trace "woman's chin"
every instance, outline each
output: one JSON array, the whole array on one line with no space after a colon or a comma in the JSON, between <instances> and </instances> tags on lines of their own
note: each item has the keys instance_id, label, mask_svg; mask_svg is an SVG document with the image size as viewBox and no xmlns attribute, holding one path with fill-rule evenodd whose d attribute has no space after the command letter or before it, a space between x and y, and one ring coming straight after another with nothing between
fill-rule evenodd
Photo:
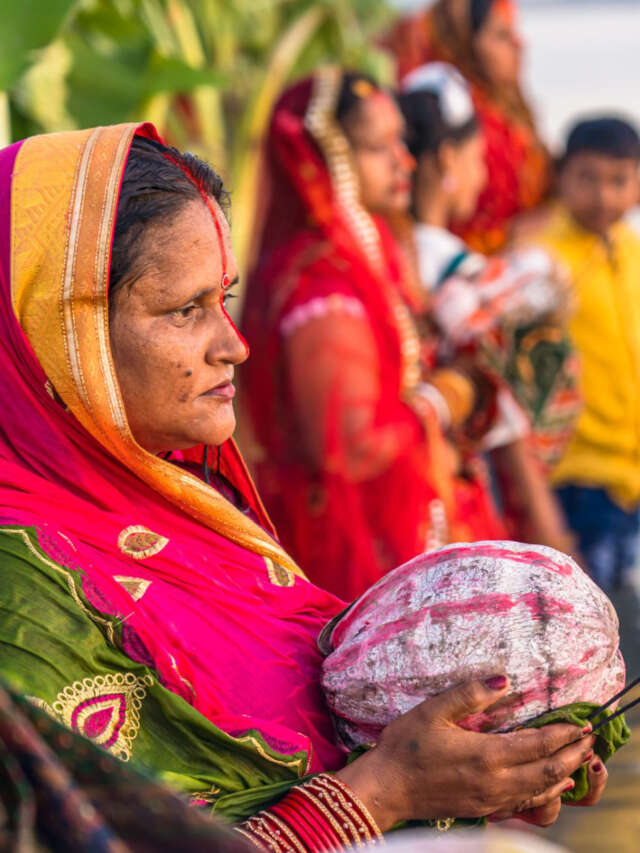
<instances>
[{"instance_id":1,"label":"woman's chin","mask_svg":"<svg viewBox=\"0 0 640 853\"><path fill-rule=\"evenodd\" d=\"M203 433L198 443L213 446L218 446L223 444L232 437L236 427L236 418L230 405L230 417L226 419L224 423L217 423L215 427Z\"/></svg>"}]
</instances>

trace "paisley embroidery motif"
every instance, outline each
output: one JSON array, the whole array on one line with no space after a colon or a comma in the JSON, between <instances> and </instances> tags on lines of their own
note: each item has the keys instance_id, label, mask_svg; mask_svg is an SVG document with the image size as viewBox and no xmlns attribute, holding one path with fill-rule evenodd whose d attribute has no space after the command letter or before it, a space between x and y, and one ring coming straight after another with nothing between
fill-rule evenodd
<instances>
[{"instance_id":1,"label":"paisley embroidery motif","mask_svg":"<svg viewBox=\"0 0 640 853\"><path fill-rule=\"evenodd\" d=\"M139 601L143 597L152 581L134 577L122 576L114 576L114 580L120 584L131 596L135 601Z\"/></svg>"},{"instance_id":2,"label":"paisley embroidery motif","mask_svg":"<svg viewBox=\"0 0 640 853\"><path fill-rule=\"evenodd\" d=\"M130 526L122 530L118 538L118 547L124 553L138 560L146 559L162 551L170 540L152 531L143 526L137 525L135 526Z\"/></svg>"},{"instance_id":3,"label":"paisley embroidery motif","mask_svg":"<svg viewBox=\"0 0 640 853\"><path fill-rule=\"evenodd\" d=\"M268 557L264 557L267 568L269 580L274 585L281 587L290 587L294 586L295 580L295 575L289 570L283 567Z\"/></svg>"},{"instance_id":4,"label":"paisley embroidery motif","mask_svg":"<svg viewBox=\"0 0 640 853\"><path fill-rule=\"evenodd\" d=\"M64 724L108 750L124 761L128 761L131 755L132 747L139 730L139 712L149 686L153 684L151 676L138 677L132 673L114 673L84 679L66 687L58 694L52 708L57 718Z\"/></svg>"}]
</instances>

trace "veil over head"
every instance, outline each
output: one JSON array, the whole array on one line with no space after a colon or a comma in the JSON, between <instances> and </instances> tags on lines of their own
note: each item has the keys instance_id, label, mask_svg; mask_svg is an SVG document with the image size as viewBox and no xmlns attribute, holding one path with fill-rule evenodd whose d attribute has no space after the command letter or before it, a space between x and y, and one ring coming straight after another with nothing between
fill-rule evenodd
<instances>
[{"instance_id":1,"label":"veil over head","mask_svg":"<svg viewBox=\"0 0 640 853\"><path fill-rule=\"evenodd\" d=\"M296 772L311 762L313 740L325 764L338 760L316 683L317 654L309 640L340 603L311 585L281 547L233 440L221 446L219 471L243 497L250 512L244 512L193 473L202 458L203 447L172 454L178 465L146 451L135 441L128 424L110 349L107 293L112 238L121 180L134 134L160 141L152 125L122 125L33 137L0 151L0 533L27 540L25 529L34 530L48 566L59 575L78 604L129 657L154 667L163 684L229 733L256 729L282 752L293 755ZM241 663L259 665L249 680Z\"/></svg>"}]
</instances>

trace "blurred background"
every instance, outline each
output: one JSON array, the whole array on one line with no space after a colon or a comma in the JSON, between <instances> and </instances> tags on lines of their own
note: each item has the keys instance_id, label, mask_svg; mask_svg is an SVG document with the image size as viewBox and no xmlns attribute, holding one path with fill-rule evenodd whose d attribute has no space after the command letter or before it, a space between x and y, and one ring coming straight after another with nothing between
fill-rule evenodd
<instances>
[{"instance_id":1,"label":"blurred background","mask_svg":"<svg viewBox=\"0 0 640 853\"><path fill-rule=\"evenodd\" d=\"M417 0L132 0L3 0L3 25L0 32L0 146L32 134L132 120L151 120L173 144L207 157L222 174L233 193L234 240L241 264L246 258L258 165L255 153L275 99L287 81L326 60L335 60L370 72L385 82L394 79L391 58L376 45L376 39L399 13L431 5ZM520 0L521 27L526 43L526 81L543 135L553 150L574 116L604 108L618 110L640 121L640 87L637 82L640 6L637 0Z\"/></svg>"},{"instance_id":2,"label":"blurred background","mask_svg":"<svg viewBox=\"0 0 640 853\"><path fill-rule=\"evenodd\" d=\"M0 146L32 134L133 120L152 121L169 142L207 158L222 175L232 193L234 241L241 269L247 259L259 168L258 149L275 99L289 80L328 60L365 70L387 83L393 81L394 65L377 40L398 14L430 5L412 0L20 0L1 0L3 25L0 29ZM576 116L599 111L619 111L640 123L640 0L520 0L520 26L526 46L526 82L544 139L555 152L566 129ZM619 853L634 853L640 845L640 749L632 745L613 761L612 777L605 803L594 810L566 809L557 827L544 834L584 853L615 850ZM635 610L624 618L633 629L628 663L631 677L640 670Z\"/></svg>"}]
</instances>

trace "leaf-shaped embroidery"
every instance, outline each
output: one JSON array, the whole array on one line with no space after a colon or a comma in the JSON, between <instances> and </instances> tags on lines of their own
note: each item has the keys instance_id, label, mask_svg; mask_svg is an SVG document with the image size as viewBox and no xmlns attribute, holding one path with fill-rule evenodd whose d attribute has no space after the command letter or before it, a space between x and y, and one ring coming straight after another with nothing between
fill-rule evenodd
<instances>
[{"instance_id":1,"label":"leaf-shaped embroidery","mask_svg":"<svg viewBox=\"0 0 640 853\"><path fill-rule=\"evenodd\" d=\"M139 525L130 526L122 530L118 538L118 546L121 551L129 556L139 560L146 559L160 552L168 543L169 539L151 531L147 528Z\"/></svg>"}]
</instances>

